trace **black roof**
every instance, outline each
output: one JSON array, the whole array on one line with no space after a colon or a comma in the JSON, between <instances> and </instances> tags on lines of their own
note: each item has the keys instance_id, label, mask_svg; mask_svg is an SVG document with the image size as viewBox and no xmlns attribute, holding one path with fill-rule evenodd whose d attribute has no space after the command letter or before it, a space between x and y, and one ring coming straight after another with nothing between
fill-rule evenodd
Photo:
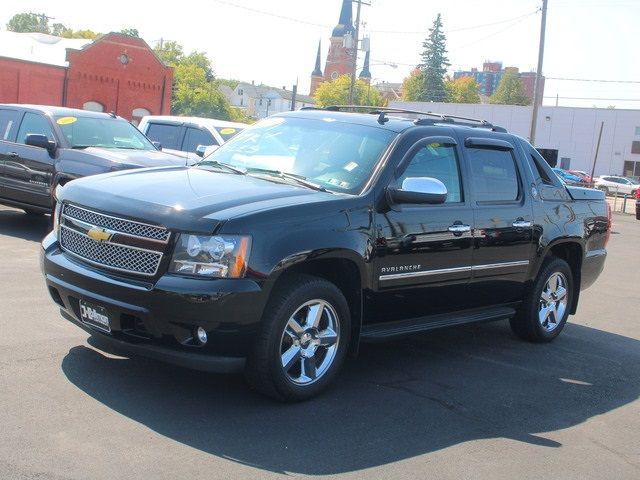
<instances>
[{"instance_id":1,"label":"black roof","mask_svg":"<svg viewBox=\"0 0 640 480\"><path fill-rule=\"evenodd\" d=\"M18 109L34 111L40 112L50 116L74 116L79 117L102 118L113 117L113 114L102 112L95 112L86 110L63 107L42 105L24 104L0 104L0 107L10 107Z\"/></svg>"},{"instance_id":2,"label":"black roof","mask_svg":"<svg viewBox=\"0 0 640 480\"><path fill-rule=\"evenodd\" d=\"M280 113L273 116L279 116L318 119L329 119L334 121L368 126L390 130L399 133L409 128L419 125L434 125L458 128L486 128L486 130L506 133L505 129L480 120L472 119L463 117L441 116L437 114L409 111L404 112L391 109L386 110L382 107L371 107L370 110L364 109L359 112L345 111L339 107L327 107L327 109L308 107L297 111ZM417 115L422 115L426 117L421 118Z\"/></svg>"}]
</instances>

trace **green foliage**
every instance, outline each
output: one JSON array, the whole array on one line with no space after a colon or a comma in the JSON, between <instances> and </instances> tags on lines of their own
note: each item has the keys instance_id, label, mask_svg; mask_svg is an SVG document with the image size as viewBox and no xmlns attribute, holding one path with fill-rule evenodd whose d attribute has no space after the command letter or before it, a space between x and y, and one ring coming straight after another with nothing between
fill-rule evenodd
<instances>
[{"instance_id":1,"label":"green foliage","mask_svg":"<svg viewBox=\"0 0 640 480\"><path fill-rule=\"evenodd\" d=\"M333 81L323 82L319 85L314 95L317 105L323 107L331 105L346 105L349 101L349 93L351 78L347 75L342 75ZM361 80L357 80L355 85L354 94L354 105L368 105L381 106L385 103L376 87L371 86Z\"/></svg>"},{"instance_id":2,"label":"green foliage","mask_svg":"<svg viewBox=\"0 0 640 480\"><path fill-rule=\"evenodd\" d=\"M239 80L233 79L225 79L217 78L218 82L220 85L224 85L229 87L233 90L235 90L240 82Z\"/></svg>"},{"instance_id":3,"label":"green foliage","mask_svg":"<svg viewBox=\"0 0 640 480\"><path fill-rule=\"evenodd\" d=\"M530 105L531 102L529 98L524 95L524 91L522 83L517 72L509 70L506 70L502 77L498 86L490 99L490 104L517 105Z\"/></svg>"},{"instance_id":4,"label":"green foliage","mask_svg":"<svg viewBox=\"0 0 640 480\"><path fill-rule=\"evenodd\" d=\"M227 99L219 90L219 82L215 79L213 69L210 61L205 52L194 51L185 56L182 45L174 41L163 42L162 48L158 45L154 50L164 63L174 68L174 84L172 92L172 113L176 115L209 117L225 120L244 121L244 114L231 107Z\"/></svg>"},{"instance_id":5,"label":"green foliage","mask_svg":"<svg viewBox=\"0 0 640 480\"><path fill-rule=\"evenodd\" d=\"M416 67L404 80L401 87L401 97L403 101L419 101L423 91L424 86L423 71Z\"/></svg>"},{"instance_id":6,"label":"green foliage","mask_svg":"<svg viewBox=\"0 0 640 480\"><path fill-rule=\"evenodd\" d=\"M444 85L444 78L447 68L450 64L446 55L446 37L442 29L442 24L441 15L438 14L433 24L433 27L429 29L429 35L423 43L422 63L417 66L423 73L422 77L423 87L418 99L420 101L425 101L442 102L447 101L447 92Z\"/></svg>"},{"instance_id":7,"label":"green foliage","mask_svg":"<svg viewBox=\"0 0 640 480\"><path fill-rule=\"evenodd\" d=\"M65 28L59 35L65 38L80 39L88 39L93 40L101 34L94 32L90 30L79 30L73 31L75 30Z\"/></svg>"},{"instance_id":8,"label":"green foliage","mask_svg":"<svg viewBox=\"0 0 640 480\"><path fill-rule=\"evenodd\" d=\"M81 30L75 31L67 27L61 23L55 23L49 26L49 17L45 14L20 13L13 16L7 24L7 30L20 33L33 32L48 34L68 38L74 38L95 39L99 34L89 30Z\"/></svg>"},{"instance_id":9,"label":"green foliage","mask_svg":"<svg viewBox=\"0 0 640 480\"><path fill-rule=\"evenodd\" d=\"M455 80L449 80L445 82L445 86L448 96L448 101L454 103L480 103L479 86L475 80L471 77L461 77Z\"/></svg>"},{"instance_id":10,"label":"green foliage","mask_svg":"<svg viewBox=\"0 0 640 480\"><path fill-rule=\"evenodd\" d=\"M122 30L121 29L120 33L126 35L133 37L140 38L139 32L138 29L132 28L127 28Z\"/></svg>"},{"instance_id":11,"label":"green foliage","mask_svg":"<svg viewBox=\"0 0 640 480\"><path fill-rule=\"evenodd\" d=\"M19 13L13 16L6 25L8 31L23 33L33 32L49 34L51 33L46 14Z\"/></svg>"},{"instance_id":12,"label":"green foliage","mask_svg":"<svg viewBox=\"0 0 640 480\"><path fill-rule=\"evenodd\" d=\"M157 46L154 50L161 60L167 65L175 67L183 60L184 54L183 47L175 41L167 41Z\"/></svg>"}]
</instances>

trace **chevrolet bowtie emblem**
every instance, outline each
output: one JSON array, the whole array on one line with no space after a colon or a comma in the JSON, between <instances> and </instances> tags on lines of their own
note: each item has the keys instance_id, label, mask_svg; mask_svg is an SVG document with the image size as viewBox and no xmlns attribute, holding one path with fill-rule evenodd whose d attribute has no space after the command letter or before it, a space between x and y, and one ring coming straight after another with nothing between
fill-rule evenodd
<instances>
[{"instance_id":1,"label":"chevrolet bowtie emblem","mask_svg":"<svg viewBox=\"0 0 640 480\"><path fill-rule=\"evenodd\" d=\"M104 229L100 228L92 228L87 231L87 235L94 240L98 242L103 242L107 241L112 237L112 233L108 232Z\"/></svg>"}]
</instances>

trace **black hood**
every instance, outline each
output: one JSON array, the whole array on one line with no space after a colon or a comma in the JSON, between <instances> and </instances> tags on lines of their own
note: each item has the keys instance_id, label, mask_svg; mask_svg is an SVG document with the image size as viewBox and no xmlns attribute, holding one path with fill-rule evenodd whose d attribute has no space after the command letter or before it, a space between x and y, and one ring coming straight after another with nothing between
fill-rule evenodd
<instances>
[{"instance_id":1,"label":"black hood","mask_svg":"<svg viewBox=\"0 0 640 480\"><path fill-rule=\"evenodd\" d=\"M171 229L198 232L212 232L220 221L268 209L334 199L335 195L295 185L277 183L252 176L218 172L199 168L176 167L174 168L142 169L91 176L70 182L59 193L59 200L70 202L107 213L162 225Z\"/></svg>"},{"instance_id":2,"label":"black hood","mask_svg":"<svg viewBox=\"0 0 640 480\"><path fill-rule=\"evenodd\" d=\"M115 164L121 164L122 168L143 167L181 166L186 164L186 159L173 154L162 152L164 151L152 150L116 149L110 148L88 147L81 150L85 155L89 155L109 161Z\"/></svg>"}]
</instances>

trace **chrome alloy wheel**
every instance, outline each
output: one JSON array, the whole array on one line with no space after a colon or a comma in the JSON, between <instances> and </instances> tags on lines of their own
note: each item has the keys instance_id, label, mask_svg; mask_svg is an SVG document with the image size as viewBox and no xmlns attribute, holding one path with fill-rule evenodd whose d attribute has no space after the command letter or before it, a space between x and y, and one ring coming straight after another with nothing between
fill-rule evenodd
<instances>
[{"instance_id":1,"label":"chrome alloy wheel","mask_svg":"<svg viewBox=\"0 0 640 480\"><path fill-rule=\"evenodd\" d=\"M300 306L288 320L281 338L281 364L284 372L288 379L297 385L308 385L314 383L326 373L332 364L336 356L340 335L340 326L338 316L334 308L324 300L314 299Z\"/></svg>"},{"instance_id":2,"label":"chrome alloy wheel","mask_svg":"<svg viewBox=\"0 0 640 480\"><path fill-rule=\"evenodd\" d=\"M541 294L539 302L538 315L538 319L540 324L545 331L551 332L556 329L564 317L568 303L567 279L561 272L554 272L546 282Z\"/></svg>"}]
</instances>

